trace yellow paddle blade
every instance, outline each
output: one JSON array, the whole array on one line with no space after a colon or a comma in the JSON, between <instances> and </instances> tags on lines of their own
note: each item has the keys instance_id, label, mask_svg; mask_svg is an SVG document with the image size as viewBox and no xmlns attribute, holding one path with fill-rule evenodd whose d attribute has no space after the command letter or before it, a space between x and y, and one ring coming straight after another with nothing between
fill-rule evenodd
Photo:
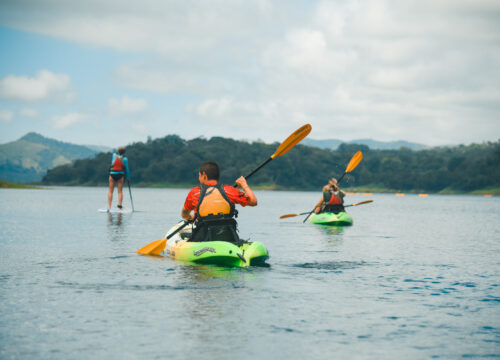
<instances>
[{"instance_id":1,"label":"yellow paddle blade","mask_svg":"<svg viewBox=\"0 0 500 360\"><path fill-rule=\"evenodd\" d=\"M137 253L143 255L160 255L165 248L166 246L167 239L165 238L166 239L156 240L149 244L138 250Z\"/></svg>"},{"instance_id":2,"label":"yellow paddle blade","mask_svg":"<svg viewBox=\"0 0 500 360\"><path fill-rule=\"evenodd\" d=\"M289 151L292 148L303 139L311 132L312 128L311 124L307 124L296 130L294 133L293 133L283 142L281 144L275 152L271 157L273 159L282 155Z\"/></svg>"},{"instance_id":3,"label":"yellow paddle blade","mask_svg":"<svg viewBox=\"0 0 500 360\"><path fill-rule=\"evenodd\" d=\"M349 163L346 169L345 173L351 172L351 171L355 169L362 159L363 155L362 155L361 151L358 151L352 158Z\"/></svg>"},{"instance_id":4,"label":"yellow paddle blade","mask_svg":"<svg viewBox=\"0 0 500 360\"><path fill-rule=\"evenodd\" d=\"M280 219L282 219L292 217L300 216L302 214L286 214L281 216L280 215Z\"/></svg>"}]
</instances>

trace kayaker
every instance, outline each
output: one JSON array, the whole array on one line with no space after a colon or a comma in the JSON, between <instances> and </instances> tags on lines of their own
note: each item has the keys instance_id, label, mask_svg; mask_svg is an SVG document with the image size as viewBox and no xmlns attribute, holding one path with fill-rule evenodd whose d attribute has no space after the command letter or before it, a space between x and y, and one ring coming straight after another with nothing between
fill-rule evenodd
<instances>
[{"instance_id":1,"label":"kayaker","mask_svg":"<svg viewBox=\"0 0 500 360\"><path fill-rule=\"evenodd\" d=\"M242 206L257 206L257 199L243 176L237 179L236 183L243 191L231 186L219 184L219 166L214 162L205 162L199 169L199 179L200 185L193 188L188 194L182 210L181 215L185 220L194 221L196 226L193 231L190 241L223 241L238 242L237 225L235 218L238 214L234 204L239 204Z\"/></svg>"},{"instance_id":2,"label":"kayaker","mask_svg":"<svg viewBox=\"0 0 500 360\"><path fill-rule=\"evenodd\" d=\"M118 150L117 153L113 153L109 174L109 180L108 203L108 209L111 209L113 194L115 185L117 186L118 196L118 203L117 207L122 210L123 194L123 188L124 180L127 179L127 182L130 178L130 174L127 157L124 156L125 152L125 147L121 146Z\"/></svg>"},{"instance_id":3,"label":"kayaker","mask_svg":"<svg viewBox=\"0 0 500 360\"><path fill-rule=\"evenodd\" d=\"M315 209L315 213L326 212L331 212L336 214L340 212L344 212L345 210L343 205L344 201L343 200L345 196L345 192L339 189L337 181L335 178L330 179L328 185L323 186L323 196L321 200L316 204Z\"/></svg>"}]
</instances>

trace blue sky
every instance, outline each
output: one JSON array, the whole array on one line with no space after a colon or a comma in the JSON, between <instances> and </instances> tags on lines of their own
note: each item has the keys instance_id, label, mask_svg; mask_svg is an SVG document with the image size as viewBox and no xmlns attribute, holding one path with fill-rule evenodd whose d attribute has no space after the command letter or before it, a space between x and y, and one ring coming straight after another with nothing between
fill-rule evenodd
<instances>
[{"instance_id":1,"label":"blue sky","mask_svg":"<svg viewBox=\"0 0 500 360\"><path fill-rule=\"evenodd\" d=\"M384 141L405 140L433 145L496 141L500 136L500 2L490 0L436 0L408 1L386 0L347 1L229 1L125 1L90 0L83 3L42 0L3 0L0 7L0 143L14 141L31 130L62 141L113 147L175 133L185 138L221 136L247 140L280 141L301 125L309 122L313 127L310 138L350 140L368 138Z\"/></svg>"}]
</instances>

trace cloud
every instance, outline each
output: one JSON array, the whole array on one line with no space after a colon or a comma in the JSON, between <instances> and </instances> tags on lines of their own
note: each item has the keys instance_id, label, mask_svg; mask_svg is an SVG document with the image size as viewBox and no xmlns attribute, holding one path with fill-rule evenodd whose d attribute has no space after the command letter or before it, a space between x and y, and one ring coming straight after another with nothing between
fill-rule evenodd
<instances>
[{"instance_id":1,"label":"cloud","mask_svg":"<svg viewBox=\"0 0 500 360\"><path fill-rule=\"evenodd\" d=\"M489 139L500 132L500 15L500 2L493 0L433 0L411 1L385 0L353 1L323 0L294 3L258 0L168 2L144 0L139 7L134 0L123 0L118 7L114 1L94 0L78 3L4 0L0 6L0 24L83 44L137 54L132 64L124 60L113 72L114 86L171 96L183 106L189 101L184 114L175 114L182 123L182 116L211 125L233 124L251 137L273 140L276 127L307 121L320 131L311 135L320 138L336 137L348 140L363 137L391 140L402 138L432 144ZM108 100L109 111L116 114L132 114L145 111L149 104L145 100L124 98ZM25 91L18 91L16 97L27 96Z\"/></svg>"},{"instance_id":2,"label":"cloud","mask_svg":"<svg viewBox=\"0 0 500 360\"><path fill-rule=\"evenodd\" d=\"M71 113L64 115L54 116L52 120L53 127L57 129L62 129L70 127L80 122L86 118L87 117L85 114L77 113Z\"/></svg>"},{"instance_id":3,"label":"cloud","mask_svg":"<svg viewBox=\"0 0 500 360\"><path fill-rule=\"evenodd\" d=\"M40 70L34 77L9 75L0 80L0 97L7 99L25 102L36 102L45 101L58 98L69 100L74 96L70 89L71 79L67 74L56 74L46 70Z\"/></svg>"},{"instance_id":4,"label":"cloud","mask_svg":"<svg viewBox=\"0 0 500 360\"><path fill-rule=\"evenodd\" d=\"M38 117L39 115L38 111L31 109L26 108L19 111L20 115L26 118L31 118Z\"/></svg>"},{"instance_id":5,"label":"cloud","mask_svg":"<svg viewBox=\"0 0 500 360\"><path fill-rule=\"evenodd\" d=\"M136 99L127 97L129 96L124 96L120 99L112 98L108 100L108 105L110 110L112 114L131 114L143 112L147 109L148 105L147 101L144 99L136 98Z\"/></svg>"},{"instance_id":6,"label":"cloud","mask_svg":"<svg viewBox=\"0 0 500 360\"><path fill-rule=\"evenodd\" d=\"M12 121L14 114L12 111L4 110L0 110L0 122L6 122L4 123L10 122Z\"/></svg>"},{"instance_id":7,"label":"cloud","mask_svg":"<svg viewBox=\"0 0 500 360\"><path fill-rule=\"evenodd\" d=\"M15 0L4 0L0 14L0 24L95 46L111 48L121 51L144 52L153 52L182 57L193 51L197 52L201 49L210 49L222 40L230 42L237 41L243 37L247 38L259 31L260 25L277 21L270 16L271 4L268 0L252 1L239 0L228 2L223 0L205 1L195 1L191 3L151 0L143 1L139 7L134 0L123 0L118 7L115 1L89 0L82 4L72 4L61 2L41 2L34 0L27 0L20 3Z\"/></svg>"},{"instance_id":8,"label":"cloud","mask_svg":"<svg viewBox=\"0 0 500 360\"><path fill-rule=\"evenodd\" d=\"M195 70L186 71L181 64L174 63L169 66L148 63L139 65L123 65L117 68L114 74L116 80L121 86L132 89L160 93L171 93L194 92L202 86L202 82L199 78Z\"/></svg>"}]
</instances>

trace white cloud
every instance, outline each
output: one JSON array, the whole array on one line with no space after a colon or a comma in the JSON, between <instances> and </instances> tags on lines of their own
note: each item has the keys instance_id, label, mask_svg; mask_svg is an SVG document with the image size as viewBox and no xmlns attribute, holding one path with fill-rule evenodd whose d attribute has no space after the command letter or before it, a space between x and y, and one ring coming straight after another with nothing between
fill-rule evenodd
<instances>
[{"instance_id":1,"label":"white cloud","mask_svg":"<svg viewBox=\"0 0 500 360\"><path fill-rule=\"evenodd\" d=\"M9 75L0 80L0 97L8 99L29 102L43 101L55 98L62 98L69 101L74 95L70 89L71 78L65 74L56 74L46 70L40 70L34 77Z\"/></svg>"},{"instance_id":2,"label":"white cloud","mask_svg":"<svg viewBox=\"0 0 500 360\"><path fill-rule=\"evenodd\" d=\"M203 117L218 117L227 116L231 111L233 107L232 99L228 97L224 97L217 99L210 99L206 100L199 105L196 110L198 114Z\"/></svg>"},{"instance_id":3,"label":"white cloud","mask_svg":"<svg viewBox=\"0 0 500 360\"><path fill-rule=\"evenodd\" d=\"M239 0L228 2L223 0L205 1L196 1L191 3L151 0L144 0L139 6L135 0L123 0L118 7L114 1L88 0L85 4L58 2L41 2L34 0L28 0L19 5L16 1L5 0L0 13L0 24L69 40L101 47L107 47L123 51L141 52L145 51L172 55L182 57L188 52L197 52L201 49L209 49L222 40L237 41L243 37L249 38L264 25L277 20L270 16L271 2L266 0L254 1Z\"/></svg>"},{"instance_id":4,"label":"white cloud","mask_svg":"<svg viewBox=\"0 0 500 360\"><path fill-rule=\"evenodd\" d=\"M31 118L38 117L39 115L38 111L37 111L33 109L25 108L20 111L20 115L26 118Z\"/></svg>"},{"instance_id":5,"label":"white cloud","mask_svg":"<svg viewBox=\"0 0 500 360\"><path fill-rule=\"evenodd\" d=\"M136 133L143 135L148 135L150 130L149 130L148 126L147 128L144 124L133 124L132 127Z\"/></svg>"},{"instance_id":6,"label":"white cloud","mask_svg":"<svg viewBox=\"0 0 500 360\"><path fill-rule=\"evenodd\" d=\"M108 105L110 110L112 114L130 114L143 112L147 109L148 105L147 101L145 99L135 98L131 98L127 96L124 96L120 99L112 98L108 100Z\"/></svg>"},{"instance_id":7,"label":"white cloud","mask_svg":"<svg viewBox=\"0 0 500 360\"><path fill-rule=\"evenodd\" d=\"M203 71L191 68L185 69L183 64L171 63L170 67L162 65L145 63L140 65L123 65L117 68L114 75L118 84L124 87L137 90L166 94L171 93L195 93L207 87L206 81L207 75L203 75ZM214 87L213 80L210 88Z\"/></svg>"},{"instance_id":8,"label":"white cloud","mask_svg":"<svg viewBox=\"0 0 500 360\"><path fill-rule=\"evenodd\" d=\"M57 129L62 129L70 127L82 121L83 120L87 117L85 114L77 113L69 113L69 114L57 116L54 116L52 120L53 127Z\"/></svg>"},{"instance_id":9,"label":"white cloud","mask_svg":"<svg viewBox=\"0 0 500 360\"><path fill-rule=\"evenodd\" d=\"M353 1L322 0L294 3L266 1L225 0L180 2L145 0L138 6L134 0L121 0L119 8L114 1L94 0L78 3L5 0L0 6L0 24L93 46L138 53L133 63L122 62L113 72L115 85L141 91L172 95L183 106L190 101L183 114L174 113L181 124L183 115L197 121L219 125L230 122L244 131L250 129L254 138L274 139L274 132L268 128L308 120L321 131L311 136L351 139L367 136L384 140L404 138L432 144L490 138L500 132L499 114L500 108L500 2L496 0L433 0L411 1L385 0ZM152 101L143 99L109 99L108 104L111 113L132 114L145 111ZM45 99L44 91L23 85L16 98ZM37 80L33 78L15 79L19 84ZM0 93L4 95L3 78Z\"/></svg>"},{"instance_id":10,"label":"white cloud","mask_svg":"<svg viewBox=\"0 0 500 360\"><path fill-rule=\"evenodd\" d=\"M12 111L4 110L0 110L0 122L8 122L12 121L14 113Z\"/></svg>"}]
</instances>

